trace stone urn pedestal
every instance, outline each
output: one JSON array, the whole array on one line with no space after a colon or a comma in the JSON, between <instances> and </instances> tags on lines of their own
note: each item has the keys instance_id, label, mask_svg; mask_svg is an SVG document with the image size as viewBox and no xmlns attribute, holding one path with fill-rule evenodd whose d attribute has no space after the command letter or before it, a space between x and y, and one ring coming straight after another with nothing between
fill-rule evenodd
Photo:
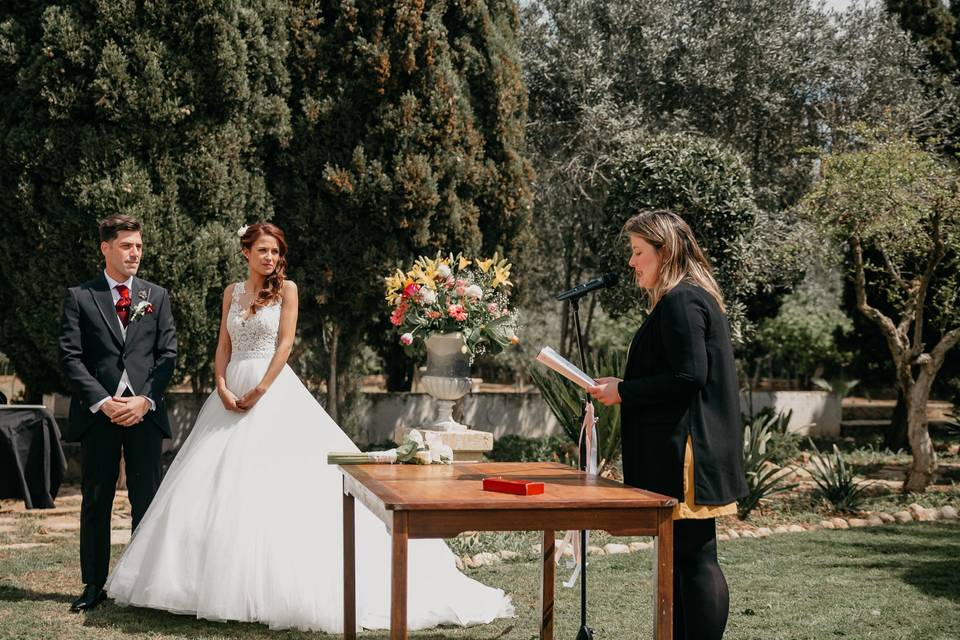
<instances>
[{"instance_id":1,"label":"stone urn pedestal","mask_svg":"<svg viewBox=\"0 0 960 640\"><path fill-rule=\"evenodd\" d=\"M463 337L460 333L433 334L426 340L427 358L427 369L420 382L429 395L434 398L438 406L435 420L419 427L405 426L397 428L393 438L399 444L412 428L431 433L430 437L450 446L454 453L454 461L480 461L484 453L492 451L493 437L490 433L470 429L453 418L453 410L458 400L471 391L469 356L465 351Z\"/></svg>"}]
</instances>

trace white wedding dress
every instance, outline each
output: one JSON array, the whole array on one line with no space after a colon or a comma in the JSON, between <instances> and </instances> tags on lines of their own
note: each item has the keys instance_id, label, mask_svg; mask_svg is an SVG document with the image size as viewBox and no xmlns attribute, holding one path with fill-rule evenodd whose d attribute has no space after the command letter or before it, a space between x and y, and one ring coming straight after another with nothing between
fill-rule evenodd
<instances>
[{"instance_id":1,"label":"white wedding dress","mask_svg":"<svg viewBox=\"0 0 960 640\"><path fill-rule=\"evenodd\" d=\"M327 451L357 451L357 447L338 427L287 365L261 399L246 413L227 411L216 392L206 400L191 432L168 471L152 503L106 583L107 594L119 604L161 609L213 620L258 621L276 629L287 628L343 633L342 480L337 467L326 464ZM471 626L514 615L510 599L502 590L488 587L458 572L453 554L442 540L409 541L408 628L421 629L443 624ZM390 628L390 539L384 525L358 502L356 512L357 582L357 627L372 629ZM234 351L225 373L228 388L240 397L260 381L275 349L281 306L266 307L249 317L240 302L244 283L236 284L227 324Z\"/></svg>"}]
</instances>

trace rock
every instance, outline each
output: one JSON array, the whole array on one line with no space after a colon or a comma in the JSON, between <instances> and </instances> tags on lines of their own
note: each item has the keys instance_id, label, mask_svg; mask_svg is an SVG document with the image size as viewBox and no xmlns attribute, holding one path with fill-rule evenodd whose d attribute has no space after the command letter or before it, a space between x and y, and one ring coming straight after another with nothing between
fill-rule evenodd
<instances>
[{"instance_id":1,"label":"rock","mask_svg":"<svg viewBox=\"0 0 960 640\"><path fill-rule=\"evenodd\" d=\"M728 537L732 540L734 540L740 538L740 536L736 530L732 529L728 529L727 532Z\"/></svg>"},{"instance_id":2,"label":"rock","mask_svg":"<svg viewBox=\"0 0 960 640\"><path fill-rule=\"evenodd\" d=\"M820 522L820 524L821 528L826 529L835 529L835 526L833 522L829 520L824 520Z\"/></svg>"},{"instance_id":3,"label":"rock","mask_svg":"<svg viewBox=\"0 0 960 640\"><path fill-rule=\"evenodd\" d=\"M118 518L114 518L111 522L111 529L130 529L132 526L132 520L128 519Z\"/></svg>"},{"instance_id":4,"label":"rock","mask_svg":"<svg viewBox=\"0 0 960 640\"><path fill-rule=\"evenodd\" d=\"M742 530L744 531L740 531L740 537L743 538L756 538L757 536L755 532L748 530Z\"/></svg>"},{"instance_id":5,"label":"rock","mask_svg":"<svg viewBox=\"0 0 960 640\"><path fill-rule=\"evenodd\" d=\"M773 533L778 534L782 534L790 532L788 526L784 525L779 525L781 526L778 526L773 529Z\"/></svg>"},{"instance_id":6,"label":"rock","mask_svg":"<svg viewBox=\"0 0 960 640\"><path fill-rule=\"evenodd\" d=\"M831 519L831 521L834 525L835 529L849 529L849 525L847 521L842 518L836 517Z\"/></svg>"},{"instance_id":7,"label":"rock","mask_svg":"<svg viewBox=\"0 0 960 640\"><path fill-rule=\"evenodd\" d=\"M871 514L867 519L868 524L871 526L876 526L883 525L884 521L879 516L875 514Z\"/></svg>"},{"instance_id":8,"label":"rock","mask_svg":"<svg viewBox=\"0 0 960 640\"><path fill-rule=\"evenodd\" d=\"M903 510L905 511L899 511L893 514L895 520L900 523L905 523L913 521L913 514L909 511Z\"/></svg>"},{"instance_id":9,"label":"rock","mask_svg":"<svg viewBox=\"0 0 960 640\"><path fill-rule=\"evenodd\" d=\"M516 552L507 550L501 550L498 554L503 561L509 561L514 560L520 557L520 554Z\"/></svg>"},{"instance_id":10,"label":"rock","mask_svg":"<svg viewBox=\"0 0 960 640\"><path fill-rule=\"evenodd\" d=\"M717 535L717 540L720 541L729 541L730 539L728 535L722 533Z\"/></svg>"},{"instance_id":11,"label":"rock","mask_svg":"<svg viewBox=\"0 0 960 640\"><path fill-rule=\"evenodd\" d=\"M603 546L604 552L608 555L613 555L630 553L630 549L628 545L617 543L609 543Z\"/></svg>"},{"instance_id":12,"label":"rock","mask_svg":"<svg viewBox=\"0 0 960 640\"><path fill-rule=\"evenodd\" d=\"M474 566L483 566L495 564L500 562L500 557L496 554L489 552L481 552L474 555L473 558Z\"/></svg>"},{"instance_id":13,"label":"rock","mask_svg":"<svg viewBox=\"0 0 960 640\"><path fill-rule=\"evenodd\" d=\"M946 505L940 508L940 512L941 518L946 519L958 519L958 514L957 510L953 506Z\"/></svg>"},{"instance_id":14,"label":"rock","mask_svg":"<svg viewBox=\"0 0 960 640\"><path fill-rule=\"evenodd\" d=\"M917 517L917 521L937 521L940 517L940 513L937 509L931 508L925 508Z\"/></svg>"},{"instance_id":15,"label":"rock","mask_svg":"<svg viewBox=\"0 0 960 640\"><path fill-rule=\"evenodd\" d=\"M653 542L636 541L632 542L628 545L630 551L634 551L645 550L653 548ZM719 535L724 535L723 533Z\"/></svg>"},{"instance_id":16,"label":"rock","mask_svg":"<svg viewBox=\"0 0 960 640\"><path fill-rule=\"evenodd\" d=\"M849 518L848 523L851 528L859 528L868 526L868 521L864 519L856 518Z\"/></svg>"},{"instance_id":17,"label":"rock","mask_svg":"<svg viewBox=\"0 0 960 640\"><path fill-rule=\"evenodd\" d=\"M759 527L755 533L759 537L764 538L772 535L773 531L766 527Z\"/></svg>"},{"instance_id":18,"label":"rock","mask_svg":"<svg viewBox=\"0 0 960 640\"><path fill-rule=\"evenodd\" d=\"M795 524L788 526L788 531L791 533L796 533L805 532L805 530L802 526Z\"/></svg>"},{"instance_id":19,"label":"rock","mask_svg":"<svg viewBox=\"0 0 960 640\"><path fill-rule=\"evenodd\" d=\"M50 518L43 521L41 527L42 528L49 532L60 531L79 531L80 527L79 519L64 517L58 517L56 518Z\"/></svg>"},{"instance_id":20,"label":"rock","mask_svg":"<svg viewBox=\"0 0 960 640\"><path fill-rule=\"evenodd\" d=\"M919 519L918 517L920 513L924 510L923 506L916 503L911 503L906 509L913 515L915 519Z\"/></svg>"},{"instance_id":21,"label":"rock","mask_svg":"<svg viewBox=\"0 0 960 640\"><path fill-rule=\"evenodd\" d=\"M592 546L588 546L588 556L601 556L606 555L605 551L602 548L590 545Z\"/></svg>"},{"instance_id":22,"label":"rock","mask_svg":"<svg viewBox=\"0 0 960 640\"><path fill-rule=\"evenodd\" d=\"M130 529L113 529L111 532L111 544L116 545L125 545L129 544L132 533Z\"/></svg>"},{"instance_id":23,"label":"rock","mask_svg":"<svg viewBox=\"0 0 960 640\"><path fill-rule=\"evenodd\" d=\"M880 512L876 514L883 523L891 523L896 522L896 518L891 514L884 512Z\"/></svg>"}]
</instances>

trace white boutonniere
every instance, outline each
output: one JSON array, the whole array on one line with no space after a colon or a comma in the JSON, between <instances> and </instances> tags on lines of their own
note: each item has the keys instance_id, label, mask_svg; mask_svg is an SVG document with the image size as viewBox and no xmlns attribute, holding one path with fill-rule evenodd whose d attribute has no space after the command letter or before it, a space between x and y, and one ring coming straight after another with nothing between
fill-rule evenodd
<instances>
[{"instance_id":1,"label":"white boutonniere","mask_svg":"<svg viewBox=\"0 0 960 640\"><path fill-rule=\"evenodd\" d=\"M147 300L149 293L146 289L138 293L138 297L140 300L130 311L129 322L131 323L139 321L144 315L153 313L154 311L153 305Z\"/></svg>"}]
</instances>

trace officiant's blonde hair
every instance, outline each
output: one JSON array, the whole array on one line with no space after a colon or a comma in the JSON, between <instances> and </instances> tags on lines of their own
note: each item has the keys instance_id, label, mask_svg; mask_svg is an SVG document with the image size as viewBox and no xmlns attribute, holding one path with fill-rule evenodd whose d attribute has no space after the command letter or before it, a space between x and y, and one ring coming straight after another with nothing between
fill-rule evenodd
<instances>
[{"instance_id":1,"label":"officiant's blonde hair","mask_svg":"<svg viewBox=\"0 0 960 640\"><path fill-rule=\"evenodd\" d=\"M664 209L652 209L640 212L628 219L623 228L624 233L642 238L655 247L660 259L658 279L654 287L646 291L649 302L649 310L653 309L663 296L682 281L699 286L708 292L717 302L722 312L726 312L722 294L714 276L712 266L697 242L690 227L679 215Z\"/></svg>"}]
</instances>

